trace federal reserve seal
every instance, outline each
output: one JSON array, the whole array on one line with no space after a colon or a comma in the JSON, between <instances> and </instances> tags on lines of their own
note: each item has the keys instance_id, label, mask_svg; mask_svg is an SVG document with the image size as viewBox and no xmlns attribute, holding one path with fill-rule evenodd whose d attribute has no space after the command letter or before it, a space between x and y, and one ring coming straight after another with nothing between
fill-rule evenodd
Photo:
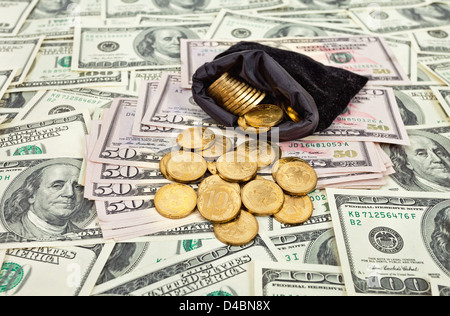
<instances>
[{"instance_id":1,"label":"federal reserve seal","mask_svg":"<svg viewBox=\"0 0 450 316\"><path fill-rule=\"evenodd\" d=\"M397 253L403 248L404 242L401 236L394 230L390 228L386 227L376 227L369 232L369 240L372 246L376 249L381 252L390 254Z\"/></svg>"},{"instance_id":2,"label":"federal reserve seal","mask_svg":"<svg viewBox=\"0 0 450 316\"><path fill-rule=\"evenodd\" d=\"M251 31L245 28L235 28L237 29L233 29L231 33L235 38L246 38L250 36L251 35Z\"/></svg>"},{"instance_id":3,"label":"federal reserve seal","mask_svg":"<svg viewBox=\"0 0 450 316\"><path fill-rule=\"evenodd\" d=\"M117 42L111 41L105 41L100 43L99 43L97 47L100 51L105 52L112 52L117 51L120 47L120 46Z\"/></svg>"}]
</instances>

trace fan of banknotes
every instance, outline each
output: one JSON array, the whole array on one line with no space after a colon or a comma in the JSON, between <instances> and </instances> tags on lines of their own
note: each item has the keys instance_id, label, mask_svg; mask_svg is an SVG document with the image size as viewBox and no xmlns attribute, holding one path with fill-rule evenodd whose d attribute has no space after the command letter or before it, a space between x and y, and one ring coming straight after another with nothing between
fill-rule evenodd
<instances>
[{"instance_id":1,"label":"fan of banknotes","mask_svg":"<svg viewBox=\"0 0 450 316\"><path fill-rule=\"evenodd\" d=\"M275 0L207 1L31 0L0 0L0 296L48 295L174 295L288 296L309 295L448 295L450 291L449 221L450 215L450 4L446 1L416 0L371 1L361 0L331 1ZM192 76L198 68L240 41L251 41L304 54L326 65L342 68L369 77L369 81L327 129L301 139L281 143L275 136L280 119L297 122L303 119L286 104L266 101L263 94L226 75L209 91L223 107L239 117L237 128L222 127L197 105L192 96ZM278 210L282 193L287 210L308 210L298 222L283 218ZM202 132L200 147L186 150L186 135L192 129ZM223 161L239 149L253 161L247 166ZM312 167L317 178L298 178L295 168L302 164ZM287 180L300 181L314 185L295 193Z\"/></svg>"}]
</instances>

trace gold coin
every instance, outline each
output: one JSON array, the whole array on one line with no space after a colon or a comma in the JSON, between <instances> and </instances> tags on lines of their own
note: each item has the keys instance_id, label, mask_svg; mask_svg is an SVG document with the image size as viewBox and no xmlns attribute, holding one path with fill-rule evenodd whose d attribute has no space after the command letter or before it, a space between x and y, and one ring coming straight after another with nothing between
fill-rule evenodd
<instances>
[{"instance_id":1,"label":"gold coin","mask_svg":"<svg viewBox=\"0 0 450 316\"><path fill-rule=\"evenodd\" d=\"M227 107L228 108L233 111L234 110L238 109L241 106L251 97L257 93L258 93L258 90L256 88L249 86L248 87L249 89L245 91L246 92L240 95L237 95Z\"/></svg>"},{"instance_id":2,"label":"gold coin","mask_svg":"<svg viewBox=\"0 0 450 316\"><path fill-rule=\"evenodd\" d=\"M259 106L260 102L265 98L266 94L264 91L263 91L260 96L258 96L256 100L252 102L249 106L245 107L245 109L240 112L239 115L244 115L249 111Z\"/></svg>"},{"instance_id":3,"label":"gold coin","mask_svg":"<svg viewBox=\"0 0 450 316\"><path fill-rule=\"evenodd\" d=\"M212 175L208 177L207 177L201 181L197 189L197 193L199 194L203 192L206 189L212 186L217 185L228 185L234 189L236 190L236 192L240 194L240 187L238 183L231 183L224 180L218 175L216 174L217 175Z\"/></svg>"},{"instance_id":4,"label":"gold coin","mask_svg":"<svg viewBox=\"0 0 450 316\"><path fill-rule=\"evenodd\" d=\"M168 153L162 157L159 163L159 167L160 171L166 179L170 180L171 181L175 181L173 178L168 175L167 170L167 163L170 159L172 154L172 152L170 152Z\"/></svg>"},{"instance_id":5,"label":"gold coin","mask_svg":"<svg viewBox=\"0 0 450 316\"><path fill-rule=\"evenodd\" d=\"M279 167L288 162L297 161L307 163L306 161L300 158L296 157L284 157L275 161L275 162L272 166L271 172L272 174L273 179L276 181L276 174L278 170ZM280 151L280 155L281 157L281 153Z\"/></svg>"},{"instance_id":6,"label":"gold coin","mask_svg":"<svg viewBox=\"0 0 450 316\"><path fill-rule=\"evenodd\" d=\"M246 122L244 117L240 116L237 121L239 128L244 132L248 134L252 134L252 135L256 134L267 133L272 128L268 127L264 127L258 128L249 126Z\"/></svg>"},{"instance_id":7,"label":"gold coin","mask_svg":"<svg viewBox=\"0 0 450 316\"><path fill-rule=\"evenodd\" d=\"M249 180L253 178L256 174L258 166L256 161L244 155L239 155L236 151L232 151L225 154L218 158L216 165L219 176L220 176L228 181L235 182L244 182Z\"/></svg>"},{"instance_id":8,"label":"gold coin","mask_svg":"<svg viewBox=\"0 0 450 316\"><path fill-rule=\"evenodd\" d=\"M215 141L215 133L210 129L202 127L192 127L182 131L177 137L176 141L178 145L184 149L191 150L203 150L213 145Z\"/></svg>"},{"instance_id":9,"label":"gold coin","mask_svg":"<svg viewBox=\"0 0 450 316\"><path fill-rule=\"evenodd\" d=\"M246 113L244 116L248 125L255 127L272 127L280 123L283 119L284 115L284 111L278 106L271 104L260 104L255 108Z\"/></svg>"},{"instance_id":10,"label":"gold coin","mask_svg":"<svg viewBox=\"0 0 450 316\"><path fill-rule=\"evenodd\" d=\"M293 195L304 195L309 193L316 187L318 178L316 173L314 169L307 162L303 161L290 161L292 162L287 162L280 166L276 172L275 179L279 186L287 193Z\"/></svg>"},{"instance_id":11,"label":"gold coin","mask_svg":"<svg viewBox=\"0 0 450 316\"><path fill-rule=\"evenodd\" d=\"M253 180L246 184L241 191L241 196L242 202L249 212L256 215L263 216L267 216L275 214L282 208L284 201L284 192L275 182L263 179L265 180Z\"/></svg>"},{"instance_id":12,"label":"gold coin","mask_svg":"<svg viewBox=\"0 0 450 316\"><path fill-rule=\"evenodd\" d=\"M292 196L286 194L283 206L281 210L275 214L274 213L274 218L278 221L284 224L293 225L301 224L310 218L312 214L313 210L313 204L310 197L308 195L300 196Z\"/></svg>"},{"instance_id":13,"label":"gold coin","mask_svg":"<svg viewBox=\"0 0 450 316\"><path fill-rule=\"evenodd\" d=\"M235 150L240 154L244 154L248 156L253 160L256 160L258 164L258 168L262 168L270 165L279 159L281 155L281 150L278 145L272 143L259 140L253 140L251 141L246 141L238 146Z\"/></svg>"},{"instance_id":14,"label":"gold coin","mask_svg":"<svg viewBox=\"0 0 450 316\"><path fill-rule=\"evenodd\" d=\"M301 121L301 117L291 106L287 105L283 102L281 103L281 107L287 116L291 118L295 123L297 123Z\"/></svg>"},{"instance_id":15,"label":"gold coin","mask_svg":"<svg viewBox=\"0 0 450 316\"><path fill-rule=\"evenodd\" d=\"M245 90L248 86L246 83L235 79L235 83L229 87L230 88L225 91L224 90L221 94L222 100L222 106L225 107L225 104L230 100L235 98L237 93L240 91L245 91Z\"/></svg>"},{"instance_id":16,"label":"gold coin","mask_svg":"<svg viewBox=\"0 0 450 316\"><path fill-rule=\"evenodd\" d=\"M235 108L240 106L241 104L241 99L244 98L251 93L254 89L253 87L246 85L243 86L243 87L238 90L234 92L233 98L230 99L222 106L226 109L231 112L233 112Z\"/></svg>"},{"instance_id":17,"label":"gold coin","mask_svg":"<svg viewBox=\"0 0 450 316\"><path fill-rule=\"evenodd\" d=\"M229 79L225 79L223 83L214 91L212 96L216 98L216 99L222 106L225 101L228 92L233 91L234 87L241 86L241 82L236 79L232 78L227 78Z\"/></svg>"},{"instance_id":18,"label":"gold coin","mask_svg":"<svg viewBox=\"0 0 450 316\"><path fill-rule=\"evenodd\" d=\"M233 144L231 140L228 138L224 136L218 136L212 146L202 151L202 155L205 159L209 160L218 158L219 157L229 151L233 148Z\"/></svg>"},{"instance_id":19,"label":"gold coin","mask_svg":"<svg viewBox=\"0 0 450 316\"><path fill-rule=\"evenodd\" d=\"M254 239L258 233L259 229L259 224L257 220L253 215L248 212L241 210L237 218L233 221L221 224L214 224L213 226L215 235L218 240L226 244L233 246L240 246L244 245L248 243Z\"/></svg>"},{"instance_id":20,"label":"gold coin","mask_svg":"<svg viewBox=\"0 0 450 316\"><path fill-rule=\"evenodd\" d=\"M239 193L237 193L235 189L228 185L219 184L217 185L213 185L205 189L198 195L197 202L197 208L202 216L206 219L214 223L224 223L233 220L239 213L241 206L241 199Z\"/></svg>"},{"instance_id":21,"label":"gold coin","mask_svg":"<svg viewBox=\"0 0 450 316\"><path fill-rule=\"evenodd\" d=\"M170 158L167 162L167 174L173 179L178 182L186 183L190 183L199 180L205 173L207 169L207 164L205 159L201 155L190 152L183 151L179 152L173 152Z\"/></svg>"},{"instance_id":22,"label":"gold coin","mask_svg":"<svg viewBox=\"0 0 450 316\"><path fill-rule=\"evenodd\" d=\"M156 193L154 197L154 201L155 209L163 216L169 218L176 219L185 217L194 211L196 207L197 201L197 195L194 189L187 185L178 183L173 183L162 186Z\"/></svg>"}]
</instances>

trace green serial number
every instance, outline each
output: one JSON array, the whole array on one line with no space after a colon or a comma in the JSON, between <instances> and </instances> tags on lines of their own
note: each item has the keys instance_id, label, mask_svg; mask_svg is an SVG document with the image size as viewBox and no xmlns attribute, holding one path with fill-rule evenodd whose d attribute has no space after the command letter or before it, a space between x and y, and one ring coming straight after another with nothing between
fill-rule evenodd
<instances>
[{"instance_id":1,"label":"green serial number","mask_svg":"<svg viewBox=\"0 0 450 316\"><path fill-rule=\"evenodd\" d=\"M349 211L348 214L350 218L376 219L386 219L384 218L392 219L409 220L413 220L416 218L416 214L412 213L403 212L379 211ZM361 225L361 221L357 220L357 221L350 219L350 223L353 225Z\"/></svg>"}]
</instances>

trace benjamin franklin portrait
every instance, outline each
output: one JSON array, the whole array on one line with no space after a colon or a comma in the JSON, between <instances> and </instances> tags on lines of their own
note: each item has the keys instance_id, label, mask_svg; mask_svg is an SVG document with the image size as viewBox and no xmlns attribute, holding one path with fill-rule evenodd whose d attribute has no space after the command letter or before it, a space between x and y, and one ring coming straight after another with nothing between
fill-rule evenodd
<instances>
[{"instance_id":1,"label":"benjamin franklin portrait","mask_svg":"<svg viewBox=\"0 0 450 316\"><path fill-rule=\"evenodd\" d=\"M194 38L199 38L197 34L186 28L178 26L166 26L164 27L154 27L148 28L140 33L135 39L134 44L135 51L140 57L157 65L161 65L180 64L180 43L181 39Z\"/></svg>"},{"instance_id":2,"label":"benjamin franklin portrait","mask_svg":"<svg viewBox=\"0 0 450 316\"><path fill-rule=\"evenodd\" d=\"M426 247L437 264L448 276L450 272L450 201L446 200L437 204L425 212L421 227L422 227L422 237Z\"/></svg>"},{"instance_id":3,"label":"benjamin franklin portrait","mask_svg":"<svg viewBox=\"0 0 450 316\"><path fill-rule=\"evenodd\" d=\"M78 6L79 0L39 0L39 1L29 17L29 19L35 19L56 18L62 18L72 16Z\"/></svg>"},{"instance_id":4,"label":"benjamin franklin portrait","mask_svg":"<svg viewBox=\"0 0 450 316\"><path fill-rule=\"evenodd\" d=\"M388 149L395 173L390 177L398 184L405 189L411 191L450 192L450 154L448 151L450 147L450 140L440 135L421 130L409 129L408 133L411 144L410 146L389 145Z\"/></svg>"},{"instance_id":5,"label":"benjamin franklin portrait","mask_svg":"<svg viewBox=\"0 0 450 316\"><path fill-rule=\"evenodd\" d=\"M450 8L447 4L439 3L433 3L428 5L412 8L408 8L398 9L398 12L402 14L405 17L413 21L418 22L423 25L432 25L430 26L439 25L443 25L447 24L450 19Z\"/></svg>"},{"instance_id":6,"label":"benjamin franklin portrait","mask_svg":"<svg viewBox=\"0 0 450 316\"><path fill-rule=\"evenodd\" d=\"M68 235L78 233L94 219L96 214L92 202L83 197L83 187L77 183L82 161L66 158L59 158L42 161L33 166L26 169L14 179L5 191L0 205L1 219L7 230L23 238L31 240L53 240Z\"/></svg>"},{"instance_id":7,"label":"benjamin franklin portrait","mask_svg":"<svg viewBox=\"0 0 450 316\"><path fill-rule=\"evenodd\" d=\"M204 7L208 5L210 0L152 0L153 4L160 10L165 13L172 14L185 14L194 13L200 11L202 11Z\"/></svg>"},{"instance_id":8,"label":"benjamin franklin portrait","mask_svg":"<svg viewBox=\"0 0 450 316\"><path fill-rule=\"evenodd\" d=\"M283 24L279 26L274 27L265 33L264 38L269 38L292 37L308 37L327 36L327 33L316 27L302 24L291 23L287 24Z\"/></svg>"}]
</instances>

